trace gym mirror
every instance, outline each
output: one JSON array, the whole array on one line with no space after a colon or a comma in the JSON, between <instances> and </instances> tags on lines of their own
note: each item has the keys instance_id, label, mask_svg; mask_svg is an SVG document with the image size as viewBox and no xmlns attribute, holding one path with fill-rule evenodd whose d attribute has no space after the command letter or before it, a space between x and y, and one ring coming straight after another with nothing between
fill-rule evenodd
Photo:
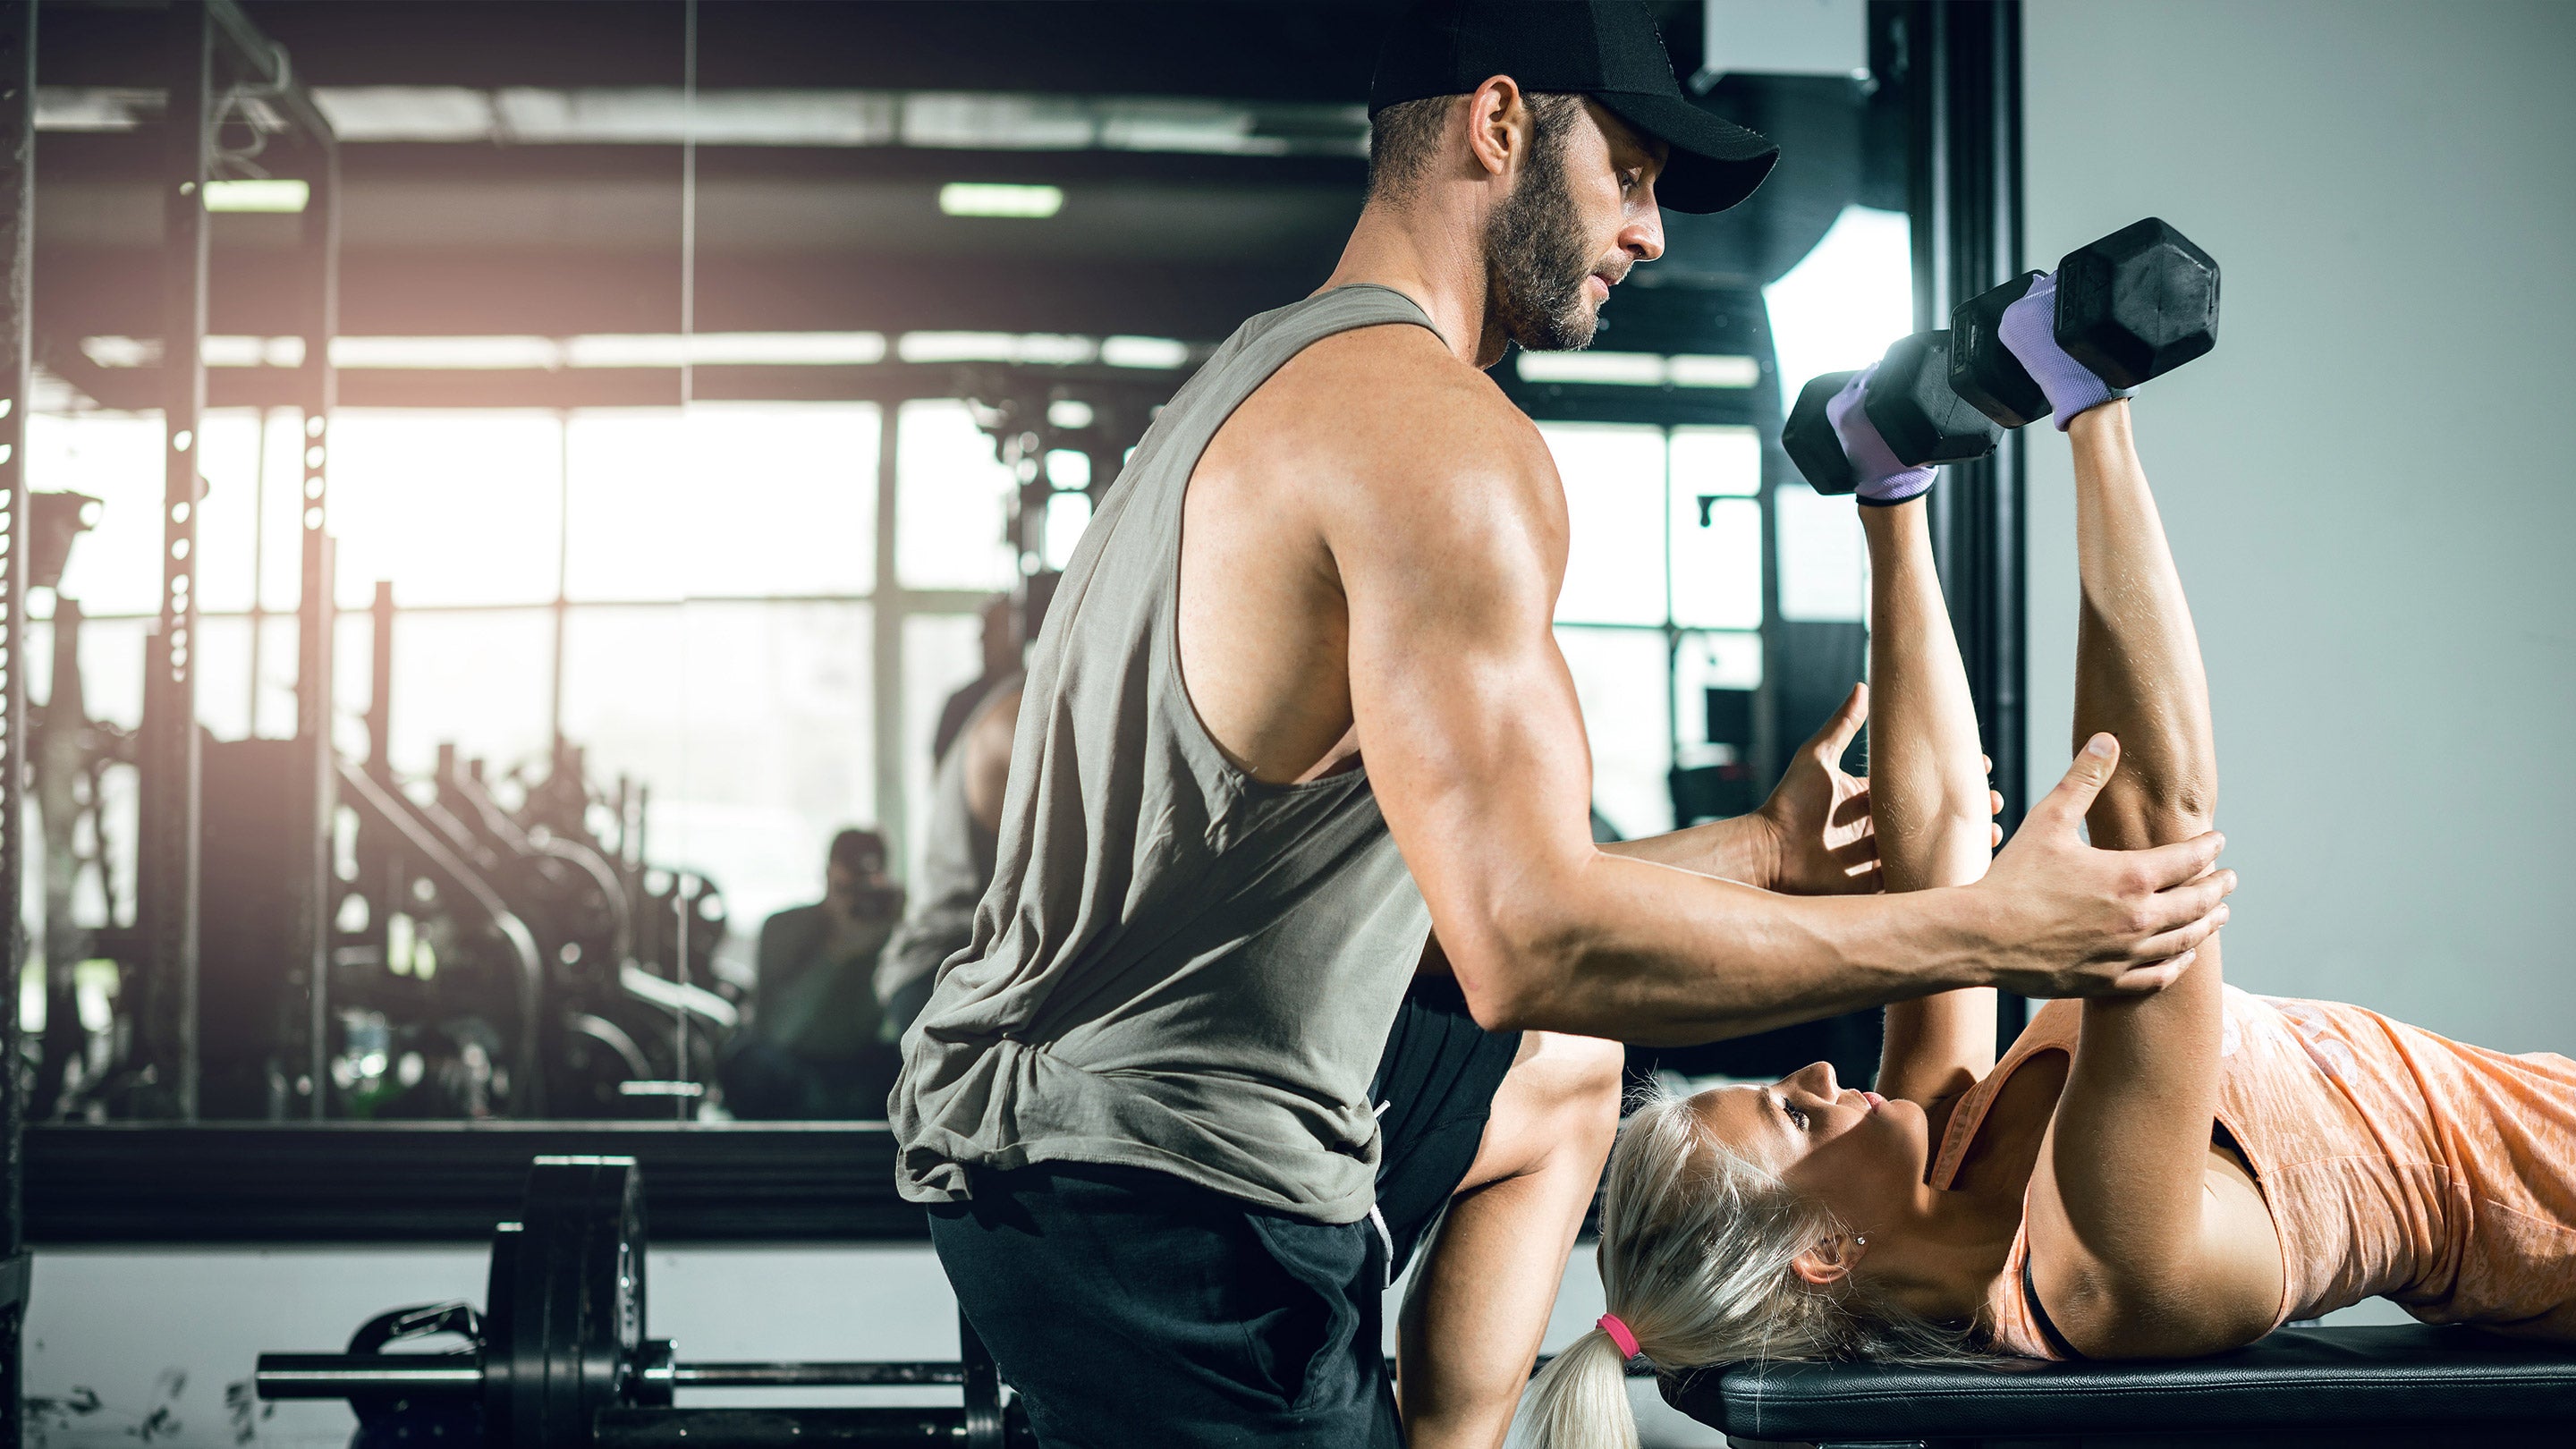
<instances>
[{"instance_id":1,"label":"gym mirror","mask_svg":"<svg viewBox=\"0 0 2576 1449\"><path fill-rule=\"evenodd\" d=\"M1157 408L1242 318L1305 294L1327 273L1364 196L1368 5L1173 6L1151 33L1113 33L1064 6L705 6L482 6L486 60L419 75L364 7L247 5L251 32L212 41L209 77L168 76L160 10L48 11L37 227L41 362L29 465L40 502L31 644L36 760L23 1014L38 1122L858 1121L879 1117L917 984L963 933L975 891L974 768L1007 751L1011 676L1085 525ZM1930 100L1906 81L1903 6L1854 3L1820 44L1729 56L1699 2L1654 6L1691 91L1782 143L1784 161L1753 203L1718 217L1667 216L1668 252L1622 287L1591 352L1508 357L1494 377L1541 424L1567 484L1575 539L1557 630L1592 732L1598 829L1633 836L1750 808L1861 671L1864 580L1851 503L1806 489L1777 446L1785 402L1813 375L1862 365L1915 323ZM1661 1062L1702 1071L1875 1055L1871 1024ZM539 88L510 67L533 52L583 57ZM202 188L202 208L154 204L170 180Z\"/></svg>"}]
</instances>

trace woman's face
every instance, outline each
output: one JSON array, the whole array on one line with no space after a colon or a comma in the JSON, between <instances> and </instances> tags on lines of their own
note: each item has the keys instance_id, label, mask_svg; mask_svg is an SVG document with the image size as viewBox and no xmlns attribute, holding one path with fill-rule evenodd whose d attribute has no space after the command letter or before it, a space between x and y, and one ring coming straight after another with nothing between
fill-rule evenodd
<instances>
[{"instance_id":1,"label":"woman's face","mask_svg":"<svg viewBox=\"0 0 2576 1449\"><path fill-rule=\"evenodd\" d=\"M1893 1229L1923 1208L1930 1145L1927 1117L1917 1104L1838 1086L1831 1064L1819 1061L1768 1086L1728 1085L1697 1093L1688 1103L1709 1132L1738 1154L1771 1170L1789 1186L1864 1236L1874 1229Z\"/></svg>"}]
</instances>

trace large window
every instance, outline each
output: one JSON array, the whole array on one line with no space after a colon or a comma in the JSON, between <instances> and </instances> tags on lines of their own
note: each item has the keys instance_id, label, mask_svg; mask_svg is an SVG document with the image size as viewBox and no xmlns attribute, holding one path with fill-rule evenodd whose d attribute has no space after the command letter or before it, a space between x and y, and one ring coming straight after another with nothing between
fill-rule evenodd
<instances>
[{"instance_id":1,"label":"large window","mask_svg":"<svg viewBox=\"0 0 2576 1449\"><path fill-rule=\"evenodd\" d=\"M657 862L703 870L722 886L742 936L769 912L817 894L825 842L842 825L884 824L901 841L927 808L930 734L942 702L981 668L975 606L1015 575L1004 527L1013 481L962 402L906 403L897 447L896 590L878 588L879 409L867 404L703 404L687 409L340 411L331 430L331 529L337 540L337 690L343 747L360 755L373 667L368 606L381 580L395 598L390 762L406 776L427 772L447 744L500 780L543 769L558 728L604 786L623 773L651 789L647 834ZM296 482L301 430L295 414L218 411L207 415L201 457L210 489L200 511L199 719L219 739L292 732L299 566ZM140 718L144 639L159 607L162 426L155 416L94 414L32 419L33 485L100 498L96 527L77 542L59 592L85 611L81 644L86 712L130 729ZM881 672L874 657L877 607L896 609L901 660ZM901 738L877 739L875 693L889 676L900 690ZM902 799L880 802L878 780L903 779Z\"/></svg>"},{"instance_id":2,"label":"large window","mask_svg":"<svg viewBox=\"0 0 2576 1449\"><path fill-rule=\"evenodd\" d=\"M879 499L880 410L861 404L708 404L688 409L342 411L332 427L331 526L337 541L336 689L342 749L361 758L375 663L369 605L382 582L394 596L389 763L419 780L449 746L507 790L544 772L557 737L583 748L594 784L628 778L650 791L644 822L653 863L704 872L724 890L734 929L725 954L741 962L766 915L817 896L826 841L848 824L884 828L900 874L917 865L932 777L931 738L945 702L984 668L978 609L1018 573L1006 526L1017 483L964 402L925 399L900 406L892 499ZM1852 504L1785 483L1763 494L1761 440L1745 427L1544 423L1567 492L1571 550L1554 626L1586 719L1599 812L1631 838L1674 826L1674 771L1741 763L1738 744L1712 737L1713 699L1744 699L1776 668L1765 621L1851 621L1864 615L1865 571ZM198 718L219 739L291 733L296 662L300 418L220 410L205 421ZM93 414L33 420L34 484L100 498L95 528L76 544L58 596L83 608L82 672L87 714L130 729L140 718L143 656L160 594L161 429L157 417ZM1045 561L1061 565L1088 518L1088 499L1067 491L1042 532ZM133 881L132 830L110 841L117 880ZM41 696L52 630L40 623L32 641ZM1083 457L1049 459L1057 483L1082 482Z\"/></svg>"}]
</instances>

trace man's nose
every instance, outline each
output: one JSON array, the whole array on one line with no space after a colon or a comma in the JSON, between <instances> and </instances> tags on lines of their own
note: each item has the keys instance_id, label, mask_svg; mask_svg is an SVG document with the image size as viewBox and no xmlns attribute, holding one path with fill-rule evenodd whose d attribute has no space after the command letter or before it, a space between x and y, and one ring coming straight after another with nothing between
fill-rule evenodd
<instances>
[{"instance_id":1,"label":"man's nose","mask_svg":"<svg viewBox=\"0 0 2576 1449\"><path fill-rule=\"evenodd\" d=\"M1638 261L1651 261L1660 257L1666 247L1659 206L1649 197L1642 209L1620 232L1617 243L1623 251Z\"/></svg>"}]
</instances>

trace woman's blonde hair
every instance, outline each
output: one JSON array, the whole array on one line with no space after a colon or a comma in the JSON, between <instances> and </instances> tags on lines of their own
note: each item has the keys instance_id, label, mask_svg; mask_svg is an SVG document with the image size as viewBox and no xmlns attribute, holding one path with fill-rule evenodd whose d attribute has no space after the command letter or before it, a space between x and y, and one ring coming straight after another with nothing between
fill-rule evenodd
<instances>
[{"instance_id":1,"label":"woman's blonde hair","mask_svg":"<svg viewBox=\"0 0 2576 1449\"><path fill-rule=\"evenodd\" d=\"M1841 1229L1831 1215L1710 1134L1686 1100L1652 1088L1621 1132L1608 1166L1597 1260L1609 1310L1625 1324L1652 1365L1665 1376L1749 1359L1987 1361L1993 1356L1974 1347L1968 1327L1931 1323L1848 1282L1832 1290L1807 1283L1792 1269L1795 1258ZM1626 1389L1624 1355L1603 1330L1594 1327L1561 1352L1539 1373L1524 1402L1528 1449L1638 1449L1638 1436Z\"/></svg>"}]
</instances>

